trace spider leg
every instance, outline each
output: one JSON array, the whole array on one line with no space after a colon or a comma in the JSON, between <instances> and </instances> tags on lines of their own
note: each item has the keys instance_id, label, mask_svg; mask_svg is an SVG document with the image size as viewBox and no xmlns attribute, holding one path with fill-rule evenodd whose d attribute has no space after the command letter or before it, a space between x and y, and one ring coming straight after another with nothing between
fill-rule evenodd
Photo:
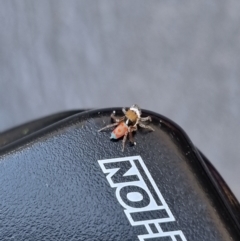
<instances>
[{"instance_id":1,"label":"spider leg","mask_svg":"<svg viewBox=\"0 0 240 241\"><path fill-rule=\"evenodd\" d=\"M119 118L117 117L113 114L111 114L111 118L112 118L114 122L118 123L124 120L125 116Z\"/></svg>"},{"instance_id":2,"label":"spider leg","mask_svg":"<svg viewBox=\"0 0 240 241\"><path fill-rule=\"evenodd\" d=\"M130 126L130 132L137 131L137 125L133 126Z\"/></svg>"},{"instance_id":3,"label":"spider leg","mask_svg":"<svg viewBox=\"0 0 240 241\"><path fill-rule=\"evenodd\" d=\"M150 120L148 121L152 121L151 117L149 116L145 117L141 117L140 120L140 121L144 121L143 122Z\"/></svg>"},{"instance_id":4,"label":"spider leg","mask_svg":"<svg viewBox=\"0 0 240 241\"><path fill-rule=\"evenodd\" d=\"M133 136L132 132L135 131L137 131L137 126L131 126L129 132L129 142L130 140L131 144L136 145L136 142L134 142Z\"/></svg>"},{"instance_id":5,"label":"spider leg","mask_svg":"<svg viewBox=\"0 0 240 241\"><path fill-rule=\"evenodd\" d=\"M97 131L99 132L106 129L113 127L118 125L120 123L112 123L114 124L110 124L104 127Z\"/></svg>"},{"instance_id":6,"label":"spider leg","mask_svg":"<svg viewBox=\"0 0 240 241\"><path fill-rule=\"evenodd\" d=\"M125 115L127 111L126 110L125 108L122 108L122 111L124 114Z\"/></svg>"},{"instance_id":7,"label":"spider leg","mask_svg":"<svg viewBox=\"0 0 240 241\"><path fill-rule=\"evenodd\" d=\"M125 116L121 117L119 117L119 118L115 116L115 112L114 110L112 114L111 115L111 119L112 117L113 121L118 123L124 120Z\"/></svg>"},{"instance_id":8,"label":"spider leg","mask_svg":"<svg viewBox=\"0 0 240 241\"><path fill-rule=\"evenodd\" d=\"M129 132L129 140L131 144L136 145L136 142L134 141L132 132Z\"/></svg>"},{"instance_id":9,"label":"spider leg","mask_svg":"<svg viewBox=\"0 0 240 241\"><path fill-rule=\"evenodd\" d=\"M129 132L127 131L124 135L124 137L122 143L122 153L124 150L125 144L127 137L127 136Z\"/></svg>"},{"instance_id":10,"label":"spider leg","mask_svg":"<svg viewBox=\"0 0 240 241\"><path fill-rule=\"evenodd\" d=\"M140 122L139 121L139 126L143 128L148 129L154 131L154 129L150 126L148 126Z\"/></svg>"}]
</instances>

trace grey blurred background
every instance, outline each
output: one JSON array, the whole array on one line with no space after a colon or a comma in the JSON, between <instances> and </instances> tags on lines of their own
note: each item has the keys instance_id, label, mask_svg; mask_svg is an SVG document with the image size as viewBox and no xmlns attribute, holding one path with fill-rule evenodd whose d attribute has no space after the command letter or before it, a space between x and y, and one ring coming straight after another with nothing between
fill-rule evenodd
<instances>
[{"instance_id":1,"label":"grey blurred background","mask_svg":"<svg viewBox=\"0 0 240 241\"><path fill-rule=\"evenodd\" d=\"M222 175L240 201L240 159L240 125L240 0L200 0L161 0L157 1L127 0L120 1L104 0L100 1L50 0L33 1L29 0L0 0L0 132L22 123L60 111L83 108L119 106L127 107L136 102L142 107L165 115L180 125L187 133L195 144L211 161Z\"/></svg>"}]
</instances>

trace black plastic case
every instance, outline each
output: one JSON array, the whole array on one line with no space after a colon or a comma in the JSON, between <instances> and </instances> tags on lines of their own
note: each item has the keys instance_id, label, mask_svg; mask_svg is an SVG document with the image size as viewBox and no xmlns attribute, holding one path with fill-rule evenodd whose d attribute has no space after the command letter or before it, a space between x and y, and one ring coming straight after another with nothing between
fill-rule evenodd
<instances>
[{"instance_id":1,"label":"black plastic case","mask_svg":"<svg viewBox=\"0 0 240 241\"><path fill-rule=\"evenodd\" d=\"M131 146L127 140L124 152L122 152L122 140L113 141L109 140L111 129L99 133L98 130L111 122L110 115L114 109L103 109L97 110L65 113L53 118L43 119L16 128L0 135L0 195L0 240L16 240L21 241L31 240L134 241L240 241L240 215L238 202L218 173L206 158L200 153L180 127L165 117L149 111L143 111L142 116L152 116L152 122L148 124L155 128L154 132L140 128L134 135L137 146ZM123 116L121 108L115 108L116 115Z\"/></svg>"}]
</instances>

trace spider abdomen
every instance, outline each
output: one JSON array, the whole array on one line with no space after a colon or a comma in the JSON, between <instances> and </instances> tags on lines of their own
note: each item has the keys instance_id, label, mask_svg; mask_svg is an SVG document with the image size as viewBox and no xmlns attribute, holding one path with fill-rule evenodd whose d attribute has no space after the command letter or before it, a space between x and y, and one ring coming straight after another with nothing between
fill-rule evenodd
<instances>
[{"instance_id":1,"label":"spider abdomen","mask_svg":"<svg viewBox=\"0 0 240 241\"><path fill-rule=\"evenodd\" d=\"M118 139L123 136L128 132L128 127L125 122L122 122L112 131L111 136L110 138L113 139Z\"/></svg>"}]
</instances>

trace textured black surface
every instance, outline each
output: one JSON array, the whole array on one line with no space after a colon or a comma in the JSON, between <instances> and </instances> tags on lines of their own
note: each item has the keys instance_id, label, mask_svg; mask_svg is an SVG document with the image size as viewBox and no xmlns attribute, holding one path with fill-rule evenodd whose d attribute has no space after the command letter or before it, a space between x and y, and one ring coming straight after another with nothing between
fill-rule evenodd
<instances>
[{"instance_id":1,"label":"textured black surface","mask_svg":"<svg viewBox=\"0 0 240 241\"><path fill-rule=\"evenodd\" d=\"M91 241L98 240L128 241L138 240L137 235L146 233L145 227L141 226L132 227L124 213L124 209L116 199L114 188L111 188L99 165L97 160L140 155L152 176L176 220L172 222L160 224L163 231L182 230L188 241L222 241L239 240L239 233L230 215L216 191L201 163L201 159L198 152L184 134L173 123L162 117L146 111L146 115L152 115L153 120L151 124L155 131L151 132L141 129L134 135L137 145L132 147L127 143L125 151L121 151L121 140L114 142L109 140L110 131L98 133L97 130L109 123L111 110L97 110L76 115L61 121L6 148L0 156L0 240L87 240ZM118 114L122 113L118 110Z\"/></svg>"},{"instance_id":2,"label":"textured black surface","mask_svg":"<svg viewBox=\"0 0 240 241\"><path fill-rule=\"evenodd\" d=\"M84 110L80 110L76 111L71 111L54 114L40 119L23 124L14 128L12 128L4 132L0 133L0 150L7 145L33 133L53 124L57 123L56 122L66 118L77 113L79 113L83 111Z\"/></svg>"}]
</instances>

